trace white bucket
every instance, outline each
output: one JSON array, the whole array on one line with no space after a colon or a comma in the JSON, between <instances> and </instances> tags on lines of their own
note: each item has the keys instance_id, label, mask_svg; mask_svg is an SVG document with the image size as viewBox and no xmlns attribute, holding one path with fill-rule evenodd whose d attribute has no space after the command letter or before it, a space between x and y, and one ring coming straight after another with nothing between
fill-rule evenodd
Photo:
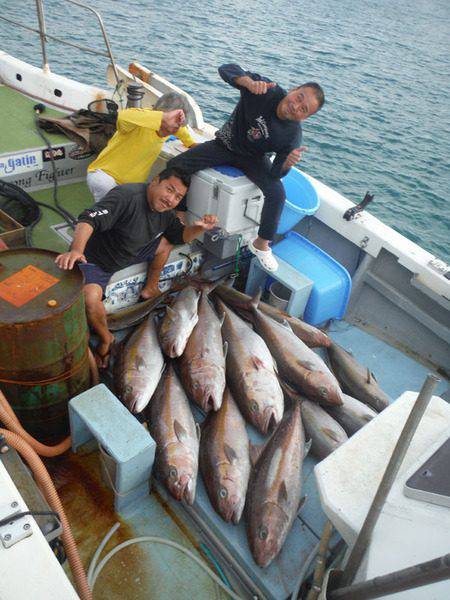
<instances>
[{"instance_id":1,"label":"white bucket","mask_svg":"<svg viewBox=\"0 0 450 600\"><path fill-rule=\"evenodd\" d=\"M290 297L291 291L279 282L275 281L270 284L269 290L269 297L268 302L273 306L281 310L286 311Z\"/></svg>"}]
</instances>

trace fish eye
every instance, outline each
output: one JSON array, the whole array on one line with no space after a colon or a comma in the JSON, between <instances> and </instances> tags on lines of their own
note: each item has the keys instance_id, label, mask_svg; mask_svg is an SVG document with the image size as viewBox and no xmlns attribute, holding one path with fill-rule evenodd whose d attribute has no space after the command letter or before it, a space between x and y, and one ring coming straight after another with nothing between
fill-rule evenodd
<instances>
[{"instance_id":1,"label":"fish eye","mask_svg":"<svg viewBox=\"0 0 450 600\"><path fill-rule=\"evenodd\" d=\"M196 382L193 384L193 388L196 389L200 388L199 387L199 383L197 382Z\"/></svg>"},{"instance_id":2,"label":"fish eye","mask_svg":"<svg viewBox=\"0 0 450 600\"><path fill-rule=\"evenodd\" d=\"M228 492L226 488L221 488L219 494L221 499L226 499L228 495Z\"/></svg>"},{"instance_id":3,"label":"fish eye","mask_svg":"<svg viewBox=\"0 0 450 600\"><path fill-rule=\"evenodd\" d=\"M266 527L264 527L260 529L259 534L259 538L262 540L266 540L268 536L268 531Z\"/></svg>"},{"instance_id":4,"label":"fish eye","mask_svg":"<svg viewBox=\"0 0 450 600\"><path fill-rule=\"evenodd\" d=\"M319 389L319 395L323 398L327 398L328 396L328 391L326 387L322 386Z\"/></svg>"},{"instance_id":5,"label":"fish eye","mask_svg":"<svg viewBox=\"0 0 450 600\"><path fill-rule=\"evenodd\" d=\"M129 384L125 386L125 392L128 393L132 393L133 389L133 387Z\"/></svg>"},{"instance_id":6,"label":"fish eye","mask_svg":"<svg viewBox=\"0 0 450 600\"><path fill-rule=\"evenodd\" d=\"M177 478L177 469L173 466L169 468L169 477L173 479Z\"/></svg>"},{"instance_id":7,"label":"fish eye","mask_svg":"<svg viewBox=\"0 0 450 600\"><path fill-rule=\"evenodd\" d=\"M251 411L254 412L258 412L259 407L258 406L257 402L253 402L251 406Z\"/></svg>"}]
</instances>

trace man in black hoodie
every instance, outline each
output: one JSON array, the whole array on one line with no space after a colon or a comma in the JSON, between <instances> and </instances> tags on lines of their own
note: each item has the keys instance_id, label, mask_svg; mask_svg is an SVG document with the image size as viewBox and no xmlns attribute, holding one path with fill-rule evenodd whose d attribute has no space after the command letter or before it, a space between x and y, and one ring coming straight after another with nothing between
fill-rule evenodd
<instances>
[{"instance_id":1,"label":"man in black hoodie","mask_svg":"<svg viewBox=\"0 0 450 600\"><path fill-rule=\"evenodd\" d=\"M190 174L202 169L222 165L230 165L238 168L261 189L265 197L258 237L248 246L267 270L275 271L279 265L272 254L269 243L275 235L285 199L285 191L281 179L300 159L305 147L301 146L302 131L301 122L318 111L324 104L324 92L317 83L308 82L287 92L270 80L257 74L246 71L236 64L225 64L218 69L223 80L240 91L240 99L229 119L216 134L216 139L199 145L172 159L168 164ZM270 153L276 153L272 163L269 157Z\"/></svg>"}]
</instances>

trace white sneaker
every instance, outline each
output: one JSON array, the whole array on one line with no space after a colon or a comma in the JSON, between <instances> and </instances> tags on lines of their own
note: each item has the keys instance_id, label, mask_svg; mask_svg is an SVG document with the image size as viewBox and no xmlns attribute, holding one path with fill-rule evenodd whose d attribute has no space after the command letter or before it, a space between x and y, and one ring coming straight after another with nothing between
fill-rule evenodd
<instances>
[{"instance_id":1,"label":"white sneaker","mask_svg":"<svg viewBox=\"0 0 450 600\"><path fill-rule=\"evenodd\" d=\"M264 251L260 250L255 247L251 241L248 244L248 248L258 259L262 267L269 272L273 272L277 270L279 265L273 254L271 249Z\"/></svg>"}]
</instances>

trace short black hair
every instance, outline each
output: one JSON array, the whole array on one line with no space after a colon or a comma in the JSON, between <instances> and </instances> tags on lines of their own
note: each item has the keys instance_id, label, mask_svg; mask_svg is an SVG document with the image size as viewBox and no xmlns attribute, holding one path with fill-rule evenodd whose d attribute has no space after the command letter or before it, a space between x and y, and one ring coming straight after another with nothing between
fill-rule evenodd
<instances>
[{"instance_id":1,"label":"short black hair","mask_svg":"<svg viewBox=\"0 0 450 600\"><path fill-rule=\"evenodd\" d=\"M315 97L318 102L318 110L320 110L324 104L325 102L325 96L323 88L317 83L315 82L308 82L299 86L299 88L303 88L306 87L311 88L314 92Z\"/></svg>"},{"instance_id":2,"label":"short black hair","mask_svg":"<svg viewBox=\"0 0 450 600\"><path fill-rule=\"evenodd\" d=\"M169 178L173 176L181 180L181 181L188 189L191 181L191 176L180 169L173 167L167 167L158 174L159 180L162 181Z\"/></svg>"}]
</instances>

